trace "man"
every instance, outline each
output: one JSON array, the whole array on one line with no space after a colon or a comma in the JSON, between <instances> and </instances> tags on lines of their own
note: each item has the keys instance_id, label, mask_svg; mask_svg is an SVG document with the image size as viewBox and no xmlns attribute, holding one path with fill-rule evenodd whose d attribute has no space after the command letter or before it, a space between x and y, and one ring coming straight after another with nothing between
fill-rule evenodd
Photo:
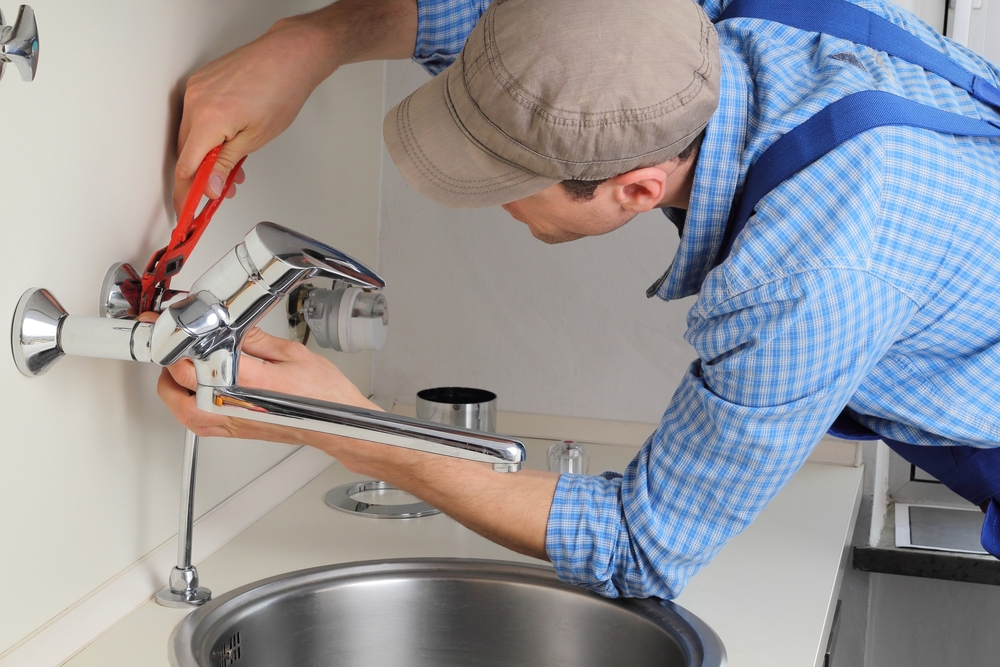
<instances>
[{"instance_id":1,"label":"man","mask_svg":"<svg viewBox=\"0 0 1000 667\"><path fill-rule=\"evenodd\" d=\"M181 421L200 434L263 438L319 446L356 472L387 480L435 505L475 531L523 553L551 560L562 578L608 595L675 597L690 577L755 517L802 463L840 413L891 440L930 449L959 445L985 449L1000 446L997 419L1000 328L997 324L1000 187L996 139L944 133L892 122L845 139L765 190L735 244L724 243L730 213L760 155L820 111L860 91L879 90L974 119L1000 122L998 111L918 65L850 41L757 19L735 18L712 25L728 4L722 0L572 0L420 0L344 0L313 14L280 21L265 36L209 65L189 82L180 139L176 197L182 201L196 166L211 147L226 140L217 176L287 127L311 91L340 64L372 58L413 57L435 72L450 66L388 114L383 128L391 156L412 186L448 206L502 206L542 241L559 242L613 231L639 213L660 207L682 232L677 257L648 294L671 300L698 293L686 336L698 353L656 431L622 476L497 475L479 465L323 435L228 420L198 412L188 391L195 384L190 366L175 366L161 378L160 394ZM242 383L371 407L333 366L294 344L257 333L247 338ZM864 7L922 40L995 87L1000 71L899 9L867 0ZM221 180L213 179L209 195L220 195Z\"/></svg>"}]
</instances>

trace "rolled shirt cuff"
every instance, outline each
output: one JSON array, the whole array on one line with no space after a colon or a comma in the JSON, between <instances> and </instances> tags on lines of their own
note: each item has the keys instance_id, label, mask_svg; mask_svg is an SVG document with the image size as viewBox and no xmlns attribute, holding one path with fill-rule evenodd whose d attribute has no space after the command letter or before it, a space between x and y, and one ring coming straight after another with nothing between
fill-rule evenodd
<instances>
[{"instance_id":1,"label":"rolled shirt cuff","mask_svg":"<svg viewBox=\"0 0 1000 667\"><path fill-rule=\"evenodd\" d=\"M586 587L606 597L618 597L620 593L612 581L615 565L615 555L619 547L619 538L624 525L621 498L621 477L610 473L605 476L564 475L559 478L548 520L546 536L546 551L559 577L565 582Z\"/></svg>"}]
</instances>

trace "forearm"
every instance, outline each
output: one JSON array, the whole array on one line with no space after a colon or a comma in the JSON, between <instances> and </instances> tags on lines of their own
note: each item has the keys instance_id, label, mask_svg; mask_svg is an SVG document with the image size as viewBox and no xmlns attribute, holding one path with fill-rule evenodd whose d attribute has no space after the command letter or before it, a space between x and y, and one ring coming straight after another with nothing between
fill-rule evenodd
<instances>
[{"instance_id":1,"label":"forearm","mask_svg":"<svg viewBox=\"0 0 1000 667\"><path fill-rule=\"evenodd\" d=\"M309 42L309 51L315 54L314 76L321 82L341 65L371 60L409 58L413 53L417 32L417 0L341 0L320 10L279 20L270 31L297 30L304 41Z\"/></svg>"},{"instance_id":2,"label":"forearm","mask_svg":"<svg viewBox=\"0 0 1000 667\"><path fill-rule=\"evenodd\" d=\"M556 474L524 469L516 473L500 473L493 471L490 465L394 447L316 434L308 439L309 443L329 453L353 471L385 481L429 503L473 531L501 545L523 554L547 560L545 545L547 522L558 478Z\"/></svg>"}]
</instances>

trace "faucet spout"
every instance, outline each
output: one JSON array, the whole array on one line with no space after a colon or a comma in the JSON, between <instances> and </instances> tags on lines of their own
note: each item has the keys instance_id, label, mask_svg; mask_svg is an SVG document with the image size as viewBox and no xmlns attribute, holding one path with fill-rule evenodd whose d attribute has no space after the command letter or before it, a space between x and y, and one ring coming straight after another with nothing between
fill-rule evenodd
<instances>
[{"instance_id":1,"label":"faucet spout","mask_svg":"<svg viewBox=\"0 0 1000 667\"><path fill-rule=\"evenodd\" d=\"M439 424L336 403L235 386L229 387L198 386L196 399L199 409L221 415L336 435L474 461L490 463L497 472L518 472L526 457L525 448L521 442L506 437Z\"/></svg>"}]
</instances>

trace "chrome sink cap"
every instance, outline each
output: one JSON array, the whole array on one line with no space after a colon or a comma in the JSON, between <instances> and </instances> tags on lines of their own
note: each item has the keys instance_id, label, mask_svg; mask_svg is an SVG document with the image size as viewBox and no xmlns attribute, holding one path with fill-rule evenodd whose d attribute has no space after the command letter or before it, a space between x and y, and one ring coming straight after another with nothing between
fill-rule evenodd
<instances>
[{"instance_id":1,"label":"chrome sink cap","mask_svg":"<svg viewBox=\"0 0 1000 667\"><path fill-rule=\"evenodd\" d=\"M278 262L298 271L312 270L314 274L348 282L367 289L379 290L385 287L385 282L380 276L360 262L342 252L296 232L271 222L261 222L245 237L245 245L248 255L259 275L268 276L269 270L273 273L274 263ZM274 278L268 278L269 283L274 282Z\"/></svg>"}]
</instances>

